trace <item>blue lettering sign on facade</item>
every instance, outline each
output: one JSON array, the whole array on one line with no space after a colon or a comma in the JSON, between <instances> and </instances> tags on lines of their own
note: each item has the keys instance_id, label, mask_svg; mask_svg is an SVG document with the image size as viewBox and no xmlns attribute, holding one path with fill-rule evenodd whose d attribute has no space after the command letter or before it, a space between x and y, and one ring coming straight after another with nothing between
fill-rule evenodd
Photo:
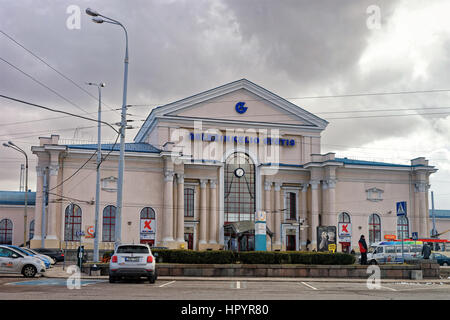
<instances>
[{"instance_id":1,"label":"blue lettering sign on facade","mask_svg":"<svg viewBox=\"0 0 450 320\"><path fill-rule=\"evenodd\" d=\"M199 134L190 133L190 140L204 141L208 141L215 142L213 141L224 142L228 142L233 141L237 143L244 144L248 144L252 143L259 144L260 142L260 137L238 136L223 136L215 134L207 134L203 133ZM265 138L262 140L263 144L272 145L291 146L295 146L295 139L269 138Z\"/></svg>"}]
</instances>

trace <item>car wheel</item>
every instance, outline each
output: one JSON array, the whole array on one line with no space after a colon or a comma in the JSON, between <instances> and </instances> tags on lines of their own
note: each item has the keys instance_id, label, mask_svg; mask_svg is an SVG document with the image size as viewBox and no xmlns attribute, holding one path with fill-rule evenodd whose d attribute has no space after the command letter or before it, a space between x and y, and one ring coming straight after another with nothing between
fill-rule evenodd
<instances>
[{"instance_id":1,"label":"car wheel","mask_svg":"<svg viewBox=\"0 0 450 320\"><path fill-rule=\"evenodd\" d=\"M448 266L449 264L447 262L443 262L442 266L443 265L444 266Z\"/></svg>"},{"instance_id":2,"label":"car wheel","mask_svg":"<svg viewBox=\"0 0 450 320\"><path fill-rule=\"evenodd\" d=\"M36 268L32 265L25 265L22 270L22 275L23 273L24 277L31 278L35 276L37 272Z\"/></svg>"},{"instance_id":3,"label":"car wheel","mask_svg":"<svg viewBox=\"0 0 450 320\"><path fill-rule=\"evenodd\" d=\"M154 284L156 280L156 277L157 276L153 275L148 278L150 283L153 284Z\"/></svg>"},{"instance_id":4,"label":"car wheel","mask_svg":"<svg viewBox=\"0 0 450 320\"><path fill-rule=\"evenodd\" d=\"M115 283L116 282L116 278L112 276L109 276L109 283Z\"/></svg>"}]
</instances>

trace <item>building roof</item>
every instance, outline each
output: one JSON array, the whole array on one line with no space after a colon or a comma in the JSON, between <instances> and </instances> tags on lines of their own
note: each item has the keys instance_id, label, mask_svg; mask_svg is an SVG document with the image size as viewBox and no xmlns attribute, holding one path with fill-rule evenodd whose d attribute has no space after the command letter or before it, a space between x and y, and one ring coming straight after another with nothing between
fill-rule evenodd
<instances>
[{"instance_id":1,"label":"building roof","mask_svg":"<svg viewBox=\"0 0 450 320\"><path fill-rule=\"evenodd\" d=\"M446 218L450 219L450 210L447 210L435 209L435 217L438 218ZM432 211L430 208L429 213L430 217L432 217Z\"/></svg>"},{"instance_id":2,"label":"building roof","mask_svg":"<svg viewBox=\"0 0 450 320\"><path fill-rule=\"evenodd\" d=\"M24 206L25 202L25 192L17 191L0 191L0 205L20 205ZM33 206L35 205L36 193L34 192L28 192L27 199L27 205Z\"/></svg>"},{"instance_id":3,"label":"building roof","mask_svg":"<svg viewBox=\"0 0 450 320\"><path fill-rule=\"evenodd\" d=\"M151 153L160 153L161 150L148 143L125 143L125 152L130 152ZM93 150L97 150L97 144L75 144L66 146L70 149L74 149ZM101 147L102 151L120 151L120 143L113 144L109 143L110 144L102 144Z\"/></svg>"},{"instance_id":4,"label":"building roof","mask_svg":"<svg viewBox=\"0 0 450 320\"><path fill-rule=\"evenodd\" d=\"M361 160L357 160L345 158L335 158L335 161L344 163L345 164L356 165L360 165L379 166L400 167L411 167L410 165L406 165L390 163L380 162L369 161Z\"/></svg>"}]
</instances>

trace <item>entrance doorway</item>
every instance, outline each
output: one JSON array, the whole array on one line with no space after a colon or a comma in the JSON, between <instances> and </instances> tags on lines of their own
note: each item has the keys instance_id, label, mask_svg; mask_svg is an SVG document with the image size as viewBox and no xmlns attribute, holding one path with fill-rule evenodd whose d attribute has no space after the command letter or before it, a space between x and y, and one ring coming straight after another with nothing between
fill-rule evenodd
<instances>
[{"instance_id":1,"label":"entrance doorway","mask_svg":"<svg viewBox=\"0 0 450 320\"><path fill-rule=\"evenodd\" d=\"M343 254L344 253L350 253L350 242L342 242L340 243L341 245Z\"/></svg>"},{"instance_id":2,"label":"entrance doorway","mask_svg":"<svg viewBox=\"0 0 450 320\"><path fill-rule=\"evenodd\" d=\"M184 241L186 241L188 246L187 245L187 249L193 250L193 233L184 233Z\"/></svg>"},{"instance_id":3,"label":"entrance doorway","mask_svg":"<svg viewBox=\"0 0 450 320\"><path fill-rule=\"evenodd\" d=\"M286 235L286 250L289 251L295 251L296 249L296 236L294 235Z\"/></svg>"}]
</instances>

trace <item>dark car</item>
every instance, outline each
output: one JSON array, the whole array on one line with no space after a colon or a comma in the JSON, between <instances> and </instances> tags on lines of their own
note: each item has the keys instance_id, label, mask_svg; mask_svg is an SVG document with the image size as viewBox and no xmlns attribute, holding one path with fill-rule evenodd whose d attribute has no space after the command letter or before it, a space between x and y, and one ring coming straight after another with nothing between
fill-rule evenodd
<instances>
[{"instance_id":1,"label":"dark car","mask_svg":"<svg viewBox=\"0 0 450 320\"><path fill-rule=\"evenodd\" d=\"M44 248L37 248L33 250L41 254L43 254L49 256L57 262L64 261L64 254L63 250L58 249Z\"/></svg>"},{"instance_id":2,"label":"dark car","mask_svg":"<svg viewBox=\"0 0 450 320\"><path fill-rule=\"evenodd\" d=\"M449 266L450 264L450 258L444 255L439 253L434 253L434 252L430 255L430 259L432 260L436 260L439 265L444 266Z\"/></svg>"}]
</instances>

